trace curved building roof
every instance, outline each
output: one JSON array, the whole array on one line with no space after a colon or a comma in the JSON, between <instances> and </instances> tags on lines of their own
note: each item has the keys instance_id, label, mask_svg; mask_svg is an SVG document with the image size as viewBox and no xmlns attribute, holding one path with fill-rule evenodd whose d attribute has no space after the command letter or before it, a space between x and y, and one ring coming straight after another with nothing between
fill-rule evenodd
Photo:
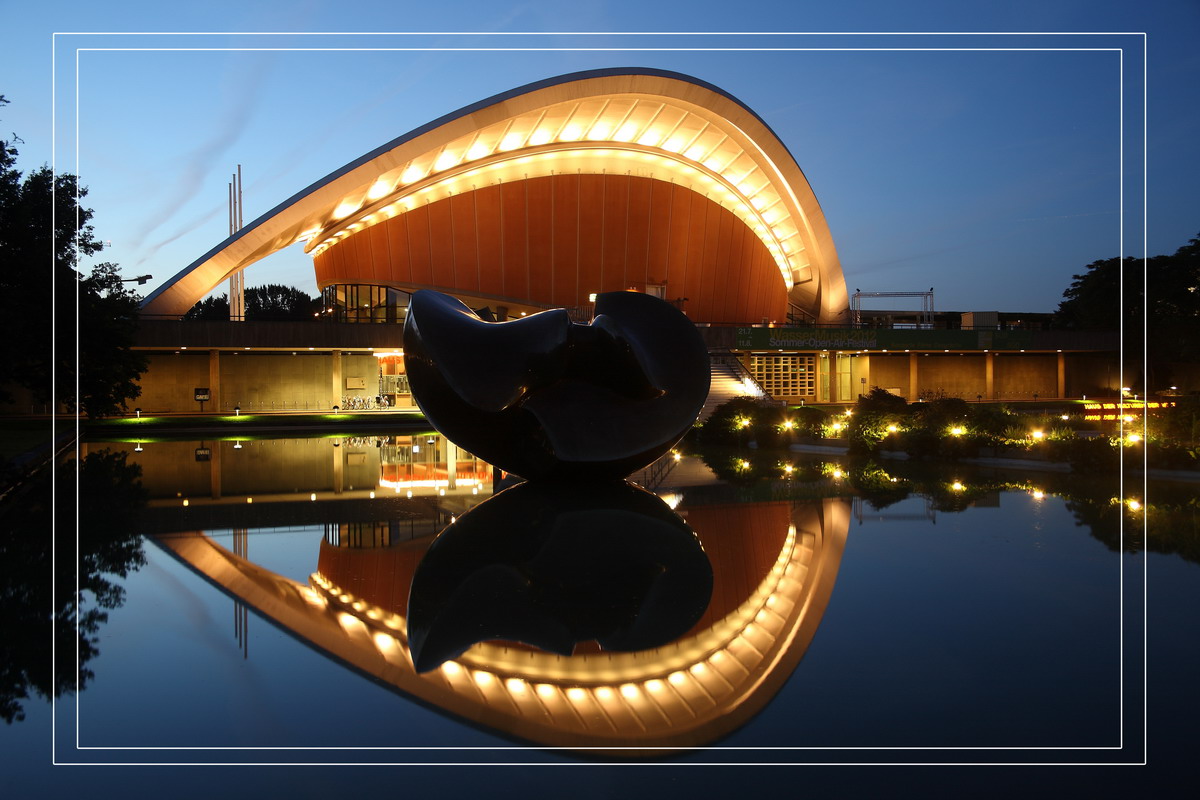
<instances>
[{"instance_id":1,"label":"curved building roof","mask_svg":"<svg viewBox=\"0 0 1200 800\"><path fill-rule=\"evenodd\" d=\"M318 284L375 283L403 289L434 288L496 304L581 305L589 293L659 285L697 321L734 322L783 321L790 303L823 322L840 319L849 302L829 228L812 190L788 150L761 119L733 97L704 82L676 73L643 69L613 69L570 74L524 86L461 109L386 144L327 176L243 228L160 287L142 305L145 314L181 315L222 280L269 254L302 240L314 258Z\"/></svg>"}]
</instances>

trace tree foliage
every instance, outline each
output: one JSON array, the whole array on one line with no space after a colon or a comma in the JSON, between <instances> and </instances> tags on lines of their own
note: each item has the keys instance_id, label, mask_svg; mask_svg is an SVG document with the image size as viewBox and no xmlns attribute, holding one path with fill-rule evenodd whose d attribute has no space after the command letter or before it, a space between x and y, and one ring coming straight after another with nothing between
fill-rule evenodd
<instances>
[{"instance_id":1,"label":"tree foliage","mask_svg":"<svg viewBox=\"0 0 1200 800\"><path fill-rule=\"evenodd\" d=\"M274 284L245 289L245 312L247 321L275 321L280 320L311 321L315 311L319 311L320 298L314 299L298 288ZM188 320L229 320L230 307L227 293L208 297L194 305L183 317Z\"/></svg>"},{"instance_id":2,"label":"tree foliage","mask_svg":"<svg viewBox=\"0 0 1200 800\"><path fill-rule=\"evenodd\" d=\"M1070 330L1124 330L1124 346L1128 361L1140 362L1144 344L1147 350L1147 364L1154 390L1169 383L1173 363L1200 363L1200 340L1195 333L1200 323L1200 238L1194 238L1173 254L1156 256L1145 261L1133 258L1101 260L1088 265L1085 273L1074 276L1055 315L1057 324Z\"/></svg>"},{"instance_id":3,"label":"tree foliage","mask_svg":"<svg viewBox=\"0 0 1200 800\"><path fill-rule=\"evenodd\" d=\"M81 260L102 251L90 222L94 213L79 202L88 194L73 175L56 175L45 165L24 175L16 168L15 140L0 140L0 290L5 310L0 316L0 333L6 346L0 349L0 375L30 390L36 400L50 400L93 417L116 412L141 392L135 381L146 368L145 358L131 351L137 319L137 296L125 288L113 263L96 265L87 276L77 271ZM0 400L11 396L0 390Z\"/></svg>"},{"instance_id":4,"label":"tree foliage","mask_svg":"<svg viewBox=\"0 0 1200 800\"><path fill-rule=\"evenodd\" d=\"M82 461L68 461L57 466L59 491L53 494L49 467L0 503L0 631L0 717L10 724L25 718L25 705L33 695L47 699L85 688L94 676L88 664L99 654L98 633L112 611L123 605L125 593L118 580L146 563L137 519L147 497L140 481L140 467L126 462L126 453L105 451L89 453ZM58 536L47 535L57 511L57 520L86 519L77 537L61 529ZM61 490L63 485L78 486L78 492ZM47 579L53 570L56 578L53 585Z\"/></svg>"},{"instance_id":5,"label":"tree foliage","mask_svg":"<svg viewBox=\"0 0 1200 800\"><path fill-rule=\"evenodd\" d=\"M184 320L209 320L218 321L223 320L228 321L230 313L228 295L223 294L210 296L196 303L184 316Z\"/></svg>"},{"instance_id":6,"label":"tree foliage","mask_svg":"<svg viewBox=\"0 0 1200 800\"><path fill-rule=\"evenodd\" d=\"M314 300L304 292L296 288L277 284L268 284L263 286L247 288L245 294L247 320L312 320Z\"/></svg>"}]
</instances>

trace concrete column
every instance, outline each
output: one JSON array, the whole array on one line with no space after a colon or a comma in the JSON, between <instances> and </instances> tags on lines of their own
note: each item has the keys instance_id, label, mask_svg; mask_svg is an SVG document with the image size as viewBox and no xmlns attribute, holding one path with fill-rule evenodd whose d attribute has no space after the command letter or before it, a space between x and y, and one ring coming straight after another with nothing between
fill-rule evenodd
<instances>
[{"instance_id":1,"label":"concrete column","mask_svg":"<svg viewBox=\"0 0 1200 800\"><path fill-rule=\"evenodd\" d=\"M448 439L444 439L446 446L446 458L448 478L448 491L456 488L457 472L458 448L455 444Z\"/></svg>"},{"instance_id":2,"label":"concrete column","mask_svg":"<svg viewBox=\"0 0 1200 800\"><path fill-rule=\"evenodd\" d=\"M918 388L919 384L918 375L918 354L909 352L909 381L908 398L909 402L915 401L918 397Z\"/></svg>"},{"instance_id":3,"label":"concrete column","mask_svg":"<svg viewBox=\"0 0 1200 800\"><path fill-rule=\"evenodd\" d=\"M1057 355L1057 397L1061 399L1066 398L1066 377L1065 354L1060 351Z\"/></svg>"},{"instance_id":4,"label":"concrete column","mask_svg":"<svg viewBox=\"0 0 1200 800\"><path fill-rule=\"evenodd\" d=\"M985 396L987 400L995 400L994 375L994 353L988 351L985 355Z\"/></svg>"},{"instance_id":5,"label":"concrete column","mask_svg":"<svg viewBox=\"0 0 1200 800\"><path fill-rule=\"evenodd\" d=\"M327 405L331 408L335 405L340 405L341 401L343 384L342 371L342 352L334 349L331 353L331 398Z\"/></svg>"},{"instance_id":6,"label":"concrete column","mask_svg":"<svg viewBox=\"0 0 1200 800\"><path fill-rule=\"evenodd\" d=\"M218 350L209 350L209 384L211 403L211 408L214 413L219 413L222 409L221 401L220 376L220 359Z\"/></svg>"},{"instance_id":7,"label":"concrete column","mask_svg":"<svg viewBox=\"0 0 1200 800\"><path fill-rule=\"evenodd\" d=\"M821 396L822 374L823 374L821 353L813 352L814 376L814 394L812 400L814 402L821 402Z\"/></svg>"}]
</instances>

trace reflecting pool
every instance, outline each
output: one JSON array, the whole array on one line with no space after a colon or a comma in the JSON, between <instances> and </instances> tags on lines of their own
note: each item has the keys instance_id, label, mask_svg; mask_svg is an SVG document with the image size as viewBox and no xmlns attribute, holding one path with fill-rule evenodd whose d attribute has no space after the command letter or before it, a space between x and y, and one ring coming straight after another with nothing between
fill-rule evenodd
<instances>
[{"instance_id":1,"label":"reflecting pool","mask_svg":"<svg viewBox=\"0 0 1200 800\"><path fill-rule=\"evenodd\" d=\"M555 762L644 759L692 762L1096 762L1128 760L1132 720L1141 720L1143 509L1113 480L896 464L853 464L817 459L783 461L750 452L669 456L623 483L566 491L533 491L433 433L330 438L86 444L80 470L81 633L74 636L71 608L63 610L55 639L60 686L54 721L59 760L132 763ZM1197 595L1194 518L1190 533L1149 543L1174 604ZM46 726L45 686L32 679L6 697L9 741ZM60 522L59 560L75 546ZM1170 639L1181 658L1197 649Z\"/></svg>"}]
</instances>

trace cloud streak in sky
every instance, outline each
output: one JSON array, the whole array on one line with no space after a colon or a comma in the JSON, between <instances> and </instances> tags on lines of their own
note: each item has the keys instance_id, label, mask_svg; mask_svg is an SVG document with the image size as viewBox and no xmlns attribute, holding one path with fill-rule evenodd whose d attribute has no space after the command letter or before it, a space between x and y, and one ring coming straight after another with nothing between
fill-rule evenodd
<instances>
[{"instance_id":1,"label":"cloud streak in sky","mask_svg":"<svg viewBox=\"0 0 1200 800\"><path fill-rule=\"evenodd\" d=\"M254 113L269 70L270 60L255 54L242 63L244 69L238 70L236 66L226 78L233 86L231 102L226 105L224 113L216 120L213 131L208 138L190 153L178 179L165 199L157 205L157 212L147 215L142 225L134 232L134 247L141 250L146 239L155 231L168 222L206 187L206 180L215 168L218 160L244 132ZM139 263L154 253L165 241L141 259Z\"/></svg>"}]
</instances>

